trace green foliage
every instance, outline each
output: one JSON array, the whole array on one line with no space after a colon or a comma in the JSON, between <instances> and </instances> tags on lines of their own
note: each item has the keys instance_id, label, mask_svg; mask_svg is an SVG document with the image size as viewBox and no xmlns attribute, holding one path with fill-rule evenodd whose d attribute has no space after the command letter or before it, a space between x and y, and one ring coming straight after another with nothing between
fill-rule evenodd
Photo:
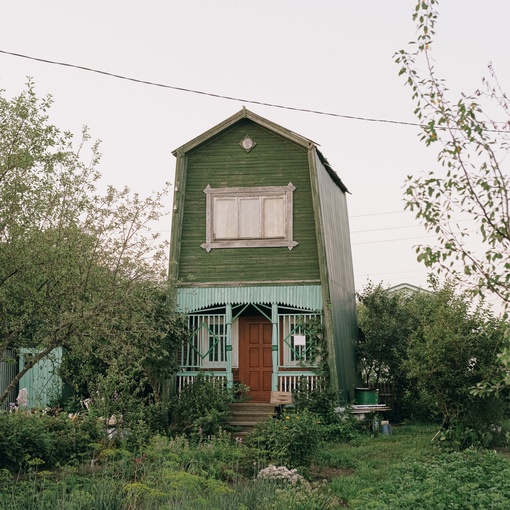
<instances>
[{"instance_id":1,"label":"green foliage","mask_svg":"<svg viewBox=\"0 0 510 510\"><path fill-rule=\"evenodd\" d=\"M177 431L199 440L217 433L226 429L231 415L227 404L234 401L234 393L225 388L222 382L211 377L204 373L198 375L194 382L184 387L178 396L174 397L173 406L176 417L176 425ZM242 399L242 394L237 396Z\"/></svg>"},{"instance_id":2,"label":"green foliage","mask_svg":"<svg viewBox=\"0 0 510 510\"><path fill-rule=\"evenodd\" d=\"M506 400L492 397L478 398L476 389L485 381L500 374L497 354L505 338L505 323L495 317L489 308L475 302L470 293L458 291L452 282L448 282L441 287L435 278L431 277L430 282L433 290L395 296L380 286L369 286L360 296L360 326L368 331L358 352L365 352L375 371L379 370L390 380L395 382L397 391L396 409L399 417L411 417L429 421L439 420L443 426L443 431L439 436L445 445L461 448L471 445L487 446L501 440L495 432L500 425L507 407ZM385 342L390 353L384 352Z\"/></svg>"},{"instance_id":3,"label":"green foliage","mask_svg":"<svg viewBox=\"0 0 510 510\"><path fill-rule=\"evenodd\" d=\"M434 40L436 35L437 1L417 2L413 18L417 26L417 40L412 51L402 50L396 54L395 59L416 103L415 113L420 122L422 131L421 140L428 146L437 146L439 167L419 177L408 177L405 195L406 208L414 212L427 231L436 235L434 246L424 245L417 248L418 258L428 266L470 285L479 295L496 294L505 306L510 302L510 212L508 206L508 190L510 186L510 177L504 163L509 147L509 131L503 127L509 115L507 96L501 89L493 69L489 65L489 78L483 78L483 89L468 95L462 93L454 99L444 80L437 76L433 59ZM494 107L500 117L497 122L490 119ZM458 222L467 220L469 225L463 228Z\"/></svg>"},{"instance_id":4,"label":"green foliage","mask_svg":"<svg viewBox=\"0 0 510 510\"><path fill-rule=\"evenodd\" d=\"M247 441L248 445L256 448L266 453L269 460L277 465L284 465L289 468L306 467L310 465L314 455L324 439L324 431L319 417L307 411L299 413L290 411L284 413L278 418L271 418L259 424L250 434Z\"/></svg>"},{"instance_id":5,"label":"green foliage","mask_svg":"<svg viewBox=\"0 0 510 510\"><path fill-rule=\"evenodd\" d=\"M461 93L458 98L454 98L445 81L437 76L433 59L433 50L438 16L436 0L417 1L413 18L417 26L417 41L413 51L400 50L394 58L411 91L416 105L415 113L420 121L422 130L421 140L428 146L437 146L439 167L419 177L408 176L405 194L406 208L414 212L429 233L434 233L436 238L434 245L422 245L417 248L418 259L427 266L460 282L479 296L493 295L499 299L506 316L510 298L510 210L508 206L508 190L510 186L510 176L505 163L510 145L510 133L506 127L509 116L509 106L506 94L500 85L493 67L489 63L489 76L482 79L483 87L470 94ZM504 364L506 355L503 349L499 374L480 384L474 390L474 394L485 395L498 392L509 384ZM493 112L497 113L498 119L493 121Z\"/></svg>"},{"instance_id":6,"label":"green foliage","mask_svg":"<svg viewBox=\"0 0 510 510\"><path fill-rule=\"evenodd\" d=\"M95 396L97 391L107 398L114 392L135 395L149 392L157 402L162 398L161 381L175 370L175 348L184 333L182 321L172 313L167 303L166 244L150 233L150 225L164 214L163 201L169 186L145 199L125 188L120 191L110 186L102 195L97 188L100 155L98 142L92 144L86 128L77 143L72 134L59 129L47 120L52 98L38 99L31 81L18 97L6 99L0 91L0 311L0 354L8 348L17 356L22 348L33 348L36 354L24 365L11 383L11 388L38 361L44 358L56 347L64 347L66 355L62 374L70 387L80 396ZM8 388L0 397L0 403L8 396Z\"/></svg>"},{"instance_id":7,"label":"green foliage","mask_svg":"<svg viewBox=\"0 0 510 510\"><path fill-rule=\"evenodd\" d=\"M359 423L351 412L349 406L343 408L343 412L334 411L339 408L341 397L340 393L331 388L329 382L325 379L321 381L312 389L310 389L306 378L301 378L296 389L293 393L294 406L293 411L298 414L308 413L316 416L322 425L324 439L336 441L350 441L359 435Z\"/></svg>"},{"instance_id":8,"label":"green foliage","mask_svg":"<svg viewBox=\"0 0 510 510\"><path fill-rule=\"evenodd\" d=\"M501 321L494 318L490 311L480 306L472 311L470 301L465 294L456 294L452 284L446 284L443 288L436 290L433 295L417 295L409 304L410 311L420 318L420 325L409 339L408 358L405 363L410 378L415 379L418 389L431 396L441 414L446 439L449 445L458 448L474 445L489 446L497 439L494 431L501 423L506 405L498 398L479 398L470 391L478 383L487 379L492 374L497 363L497 352L503 340L504 329Z\"/></svg>"},{"instance_id":9,"label":"green foliage","mask_svg":"<svg viewBox=\"0 0 510 510\"><path fill-rule=\"evenodd\" d=\"M65 467L60 470L31 472L22 478L0 471L0 507L15 510L122 509L155 510L159 509L206 510L212 509L233 510L261 509L328 510L335 508L448 508L499 509L508 508L510 501L510 462L506 456L490 451L469 450L461 453L439 453L430 447L431 427L404 426L396 428L393 436L360 437L358 441L347 444L331 443L322 446L316 457L317 465L307 472L323 482L308 481L302 476L283 467L262 469L262 474L273 471L284 476L271 477L257 476L261 466L257 466L255 473L247 466L253 466L255 451L238 442L234 443L223 434L194 445L183 436L172 438L157 436L151 439L150 444L136 457L119 450L112 450L93 466Z\"/></svg>"},{"instance_id":10,"label":"green foliage","mask_svg":"<svg viewBox=\"0 0 510 510\"><path fill-rule=\"evenodd\" d=\"M314 414L320 418L323 423L334 423L337 419L334 409L339 406L340 400L340 393L331 388L327 380L320 380L313 389L310 389L307 378L301 377L296 388L292 393L295 411L299 413L305 411Z\"/></svg>"},{"instance_id":11,"label":"green foliage","mask_svg":"<svg viewBox=\"0 0 510 510\"><path fill-rule=\"evenodd\" d=\"M330 492L325 481L321 482L304 482L296 486L288 486L281 488L276 488L275 493L275 499L267 508L273 510L279 510L284 508L287 510L335 510L339 508L341 501Z\"/></svg>"},{"instance_id":12,"label":"green foliage","mask_svg":"<svg viewBox=\"0 0 510 510\"><path fill-rule=\"evenodd\" d=\"M406 358L407 340L411 333L416 328L416 319L406 310L406 296L396 293L388 292L381 284L375 285L370 282L365 287L357 296L358 300L358 321L361 332L358 338L356 349L358 368L362 376L364 387L376 387L380 380L394 382L401 387L406 383L405 376L402 372L402 362Z\"/></svg>"},{"instance_id":13,"label":"green foliage","mask_svg":"<svg viewBox=\"0 0 510 510\"><path fill-rule=\"evenodd\" d=\"M93 443L97 442L102 436L100 425L96 420L85 416L73 420L64 415L52 416L33 414L26 412L0 413L0 469L4 468L16 472L39 466L46 469L64 465L68 463L77 463L82 462L92 457L94 449Z\"/></svg>"},{"instance_id":14,"label":"green foliage","mask_svg":"<svg viewBox=\"0 0 510 510\"><path fill-rule=\"evenodd\" d=\"M392 471L392 476L387 478L384 483L377 484L365 493L361 493L350 502L353 508L402 509L435 509L439 508L476 509L484 510L488 508L504 510L508 507L510 500L510 463L508 459L494 452L481 453L471 450L466 452L438 455L427 463L407 461Z\"/></svg>"},{"instance_id":15,"label":"green foliage","mask_svg":"<svg viewBox=\"0 0 510 510\"><path fill-rule=\"evenodd\" d=\"M125 504L126 500L123 490L124 481L115 477L105 476L78 476L72 472L66 470L60 478L55 477L52 473L43 472L26 479L18 480L12 488L7 484L4 488L0 487L0 497L3 507L10 510L118 510L126 508Z\"/></svg>"}]
</instances>

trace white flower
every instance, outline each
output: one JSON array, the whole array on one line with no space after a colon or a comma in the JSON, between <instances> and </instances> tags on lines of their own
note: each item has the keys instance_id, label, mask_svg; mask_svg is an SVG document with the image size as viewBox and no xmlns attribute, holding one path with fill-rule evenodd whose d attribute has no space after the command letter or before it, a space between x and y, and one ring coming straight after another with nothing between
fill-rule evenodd
<instances>
[{"instance_id":1,"label":"white flower","mask_svg":"<svg viewBox=\"0 0 510 510\"><path fill-rule=\"evenodd\" d=\"M273 465L271 465L266 468L260 471L257 477L261 479L276 480L281 480L293 484L304 482L304 478L298 474L296 469L290 470L284 466L277 467Z\"/></svg>"}]
</instances>

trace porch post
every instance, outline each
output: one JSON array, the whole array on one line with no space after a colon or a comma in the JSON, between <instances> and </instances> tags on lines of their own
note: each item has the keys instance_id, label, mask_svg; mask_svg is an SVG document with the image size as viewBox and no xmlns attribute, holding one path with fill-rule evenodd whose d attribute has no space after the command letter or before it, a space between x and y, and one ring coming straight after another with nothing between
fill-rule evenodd
<instances>
[{"instance_id":1,"label":"porch post","mask_svg":"<svg viewBox=\"0 0 510 510\"><path fill-rule=\"evenodd\" d=\"M279 337L278 330L279 332L278 317L278 303L272 303L272 320L271 318L272 326L272 365L273 369L272 380L272 391L278 391L278 377L279 355Z\"/></svg>"},{"instance_id":2,"label":"porch post","mask_svg":"<svg viewBox=\"0 0 510 510\"><path fill-rule=\"evenodd\" d=\"M227 388L232 389L233 387L232 357L232 304L227 302L226 307L226 313L225 317L226 325L226 359L227 363L226 372L227 384Z\"/></svg>"}]
</instances>

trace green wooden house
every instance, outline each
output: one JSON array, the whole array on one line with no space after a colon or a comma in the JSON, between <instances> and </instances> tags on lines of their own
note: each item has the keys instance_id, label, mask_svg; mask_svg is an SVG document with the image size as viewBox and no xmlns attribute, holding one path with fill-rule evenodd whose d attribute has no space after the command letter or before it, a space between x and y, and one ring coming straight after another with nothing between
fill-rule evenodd
<instances>
[{"instance_id":1,"label":"green wooden house","mask_svg":"<svg viewBox=\"0 0 510 510\"><path fill-rule=\"evenodd\" d=\"M177 375L177 391L203 371L231 386L238 382L248 385L253 402L269 402L272 391L293 391L301 377L307 377L310 388L317 384L316 360L312 360L310 340L303 332L306 322L321 320L327 345L330 378L333 386L341 390L346 401L352 399L356 381L354 351L357 328L354 283L346 198L347 189L313 142L243 108L240 112L175 150L176 170L170 256L170 275L176 281L175 298L179 310L188 314L190 335L179 353L180 370Z\"/></svg>"}]
</instances>

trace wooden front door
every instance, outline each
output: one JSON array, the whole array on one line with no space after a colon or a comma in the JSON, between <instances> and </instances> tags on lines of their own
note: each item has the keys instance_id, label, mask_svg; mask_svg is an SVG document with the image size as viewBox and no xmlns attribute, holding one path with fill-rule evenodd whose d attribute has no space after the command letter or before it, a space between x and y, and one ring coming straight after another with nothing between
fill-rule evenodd
<instances>
[{"instance_id":1,"label":"wooden front door","mask_svg":"<svg viewBox=\"0 0 510 510\"><path fill-rule=\"evenodd\" d=\"M249 386L251 399L252 402L269 402L272 384L272 325L269 320L262 317L247 317L245 318L240 318L239 351L239 376L240 382Z\"/></svg>"}]
</instances>

